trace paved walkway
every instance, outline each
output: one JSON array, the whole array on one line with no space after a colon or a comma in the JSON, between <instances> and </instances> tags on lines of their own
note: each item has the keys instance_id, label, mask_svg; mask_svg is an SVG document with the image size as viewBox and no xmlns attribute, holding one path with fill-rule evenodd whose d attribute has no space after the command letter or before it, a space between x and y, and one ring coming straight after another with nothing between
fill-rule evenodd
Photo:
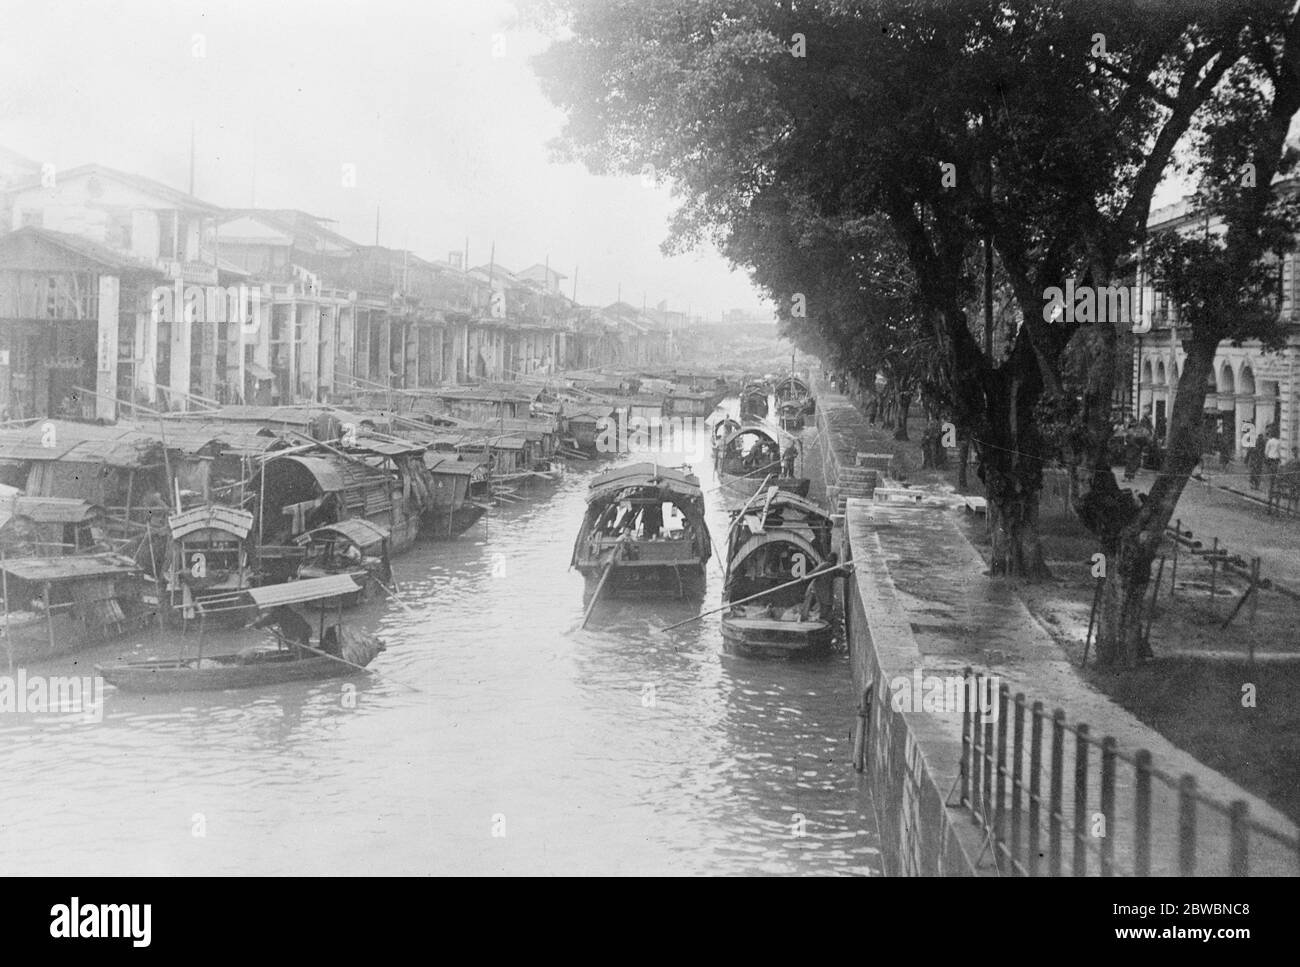
<instances>
[{"instance_id":1,"label":"paved walkway","mask_svg":"<svg viewBox=\"0 0 1300 967\"><path fill-rule=\"evenodd\" d=\"M1178 748L1084 681L1044 628L1032 617L1010 582L989 580L983 558L965 537L951 508L850 499L846 524L873 639L891 638L886 676L958 676L967 665L1003 681L1032 701L1042 701L1047 711L1063 708L1069 724L1089 723L1094 738L1114 737L1122 754L1150 750L1156 767L1175 781L1190 774L1203 795L1219 802L1246 801L1252 819L1287 836L1296 836L1296 828L1283 814ZM1152 873L1176 874L1178 850L1178 798L1176 790L1158 779L1152 783ZM817 405L825 407L833 429L826 450L846 462L871 438L866 426L852 427L853 403L821 386ZM1198 810L1197 872L1207 874L1227 873L1229 840L1226 816L1203 804ZM1133 850L1134 772L1121 761L1116 775L1115 828L1110 830L1118 868L1131 869ZM1250 845L1250 872L1254 875L1297 875L1297 857L1257 834ZM962 735L959 708L923 712L948 737L944 750ZM1073 818L1074 739L1066 734L1064 809L1067 831ZM1090 784L1084 812L1090 818L1099 811L1098 751L1090 751ZM1074 848L1067 838L1065 850L1067 872ZM1050 748L1050 721L1045 728L1045 760ZM1097 872L1097 856L1089 854L1090 872ZM911 642L898 648L899 637Z\"/></svg>"},{"instance_id":2,"label":"paved walkway","mask_svg":"<svg viewBox=\"0 0 1300 967\"><path fill-rule=\"evenodd\" d=\"M1207 481L1188 480L1174 515L1184 529L1191 529L1196 539L1209 546L1214 537L1231 552L1247 560L1255 556L1261 557L1261 575L1300 593L1300 556L1295 552L1300 545L1300 519L1267 514L1265 504L1249 496L1249 485L1238 476L1220 476L1218 483L1212 475L1207 475ZM1146 493L1154 481L1155 472L1143 470L1132 483L1120 481L1120 486Z\"/></svg>"}]
</instances>

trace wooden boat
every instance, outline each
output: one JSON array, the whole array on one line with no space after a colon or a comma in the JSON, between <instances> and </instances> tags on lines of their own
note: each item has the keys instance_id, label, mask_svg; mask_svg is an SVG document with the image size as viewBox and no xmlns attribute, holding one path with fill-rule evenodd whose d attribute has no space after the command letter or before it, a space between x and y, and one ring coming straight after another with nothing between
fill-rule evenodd
<instances>
[{"instance_id":1,"label":"wooden boat","mask_svg":"<svg viewBox=\"0 0 1300 967\"><path fill-rule=\"evenodd\" d=\"M728 437L720 448L715 450L715 467L724 506L735 511L767 481L776 485L781 489L806 497L811 482L805 478L790 478L781 476L781 460L782 448L775 432L766 427L750 424Z\"/></svg>"},{"instance_id":2,"label":"wooden boat","mask_svg":"<svg viewBox=\"0 0 1300 967\"><path fill-rule=\"evenodd\" d=\"M706 565L711 553L711 541L704 515L704 501L698 478L688 472L647 463L637 463L602 472L591 481L585 517L575 544L572 563L597 590L615 596L640 595L687 597L703 592Z\"/></svg>"},{"instance_id":3,"label":"wooden boat","mask_svg":"<svg viewBox=\"0 0 1300 967\"><path fill-rule=\"evenodd\" d=\"M326 626L326 614L331 608L338 609L340 600L360 589L351 576L341 574L249 589L240 593L248 600L219 604L207 602L197 606L203 620L227 607L253 606L266 617L273 616L277 609L301 606L319 610L321 632L303 649L277 635L277 643L244 649L237 653L203 657L201 631L197 656L158 660L130 661L95 666L96 673L109 683L125 691L150 692L172 692L235 689L347 676L365 668L385 647L376 636L344 630L339 610L337 624ZM338 655L325 652L332 647Z\"/></svg>"},{"instance_id":4,"label":"wooden boat","mask_svg":"<svg viewBox=\"0 0 1300 967\"><path fill-rule=\"evenodd\" d=\"M187 619L194 616L193 606L203 599L214 596L222 597L251 586L254 582L249 559L248 539L254 522L254 514L240 509L214 504L206 504L169 516L168 521L170 539L166 562L166 588L172 610L181 609ZM229 624L241 623L245 617L231 612L226 617Z\"/></svg>"},{"instance_id":5,"label":"wooden boat","mask_svg":"<svg viewBox=\"0 0 1300 967\"><path fill-rule=\"evenodd\" d=\"M393 469L393 457L411 458L411 443L393 445L394 454L381 453L379 442L362 439L355 454L331 450L269 455L251 488L257 495L260 546L258 555L265 567L278 548L290 547L298 551L292 540L315 528L351 518L363 518L387 530L390 536L390 553L395 556L409 548L418 532L421 512L415 490L415 473ZM272 570L280 578L296 570L296 560L291 568L282 567ZM416 448L422 459L423 447Z\"/></svg>"},{"instance_id":6,"label":"wooden boat","mask_svg":"<svg viewBox=\"0 0 1300 967\"><path fill-rule=\"evenodd\" d=\"M432 482L432 499L423 514L421 524L421 536L437 539L451 539L468 530L491 508L492 492L486 463L467 459L457 452L443 452L430 450L424 454L424 463Z\"/></svg>"},{"instance_id":7,"label":"wooden boat","mask_svg":"<svg viewBox=\"0 0 1300 967\"><path fill-rule=\"evenodd\" d=\"M355 606L379 591L391 587L392 573L389 551L389 536L386 530L362 518L352 518L314 529L294 541L304 549L304 556L298 572L299 579L310 579L340 574L351 576L358 586L357 592L342 596L343 607Z\"/></svg>"},{"instance_id":8,"label":"wooden boat","mask_svg":"<svg viewBox=\"0 0 1300 967\"><path fill-rule=\"evenodd\" d=\"M742 428L741 424L734 419L728 417L715 424L711 431L711 440L712 448L716 461L717 456L728 439Z\"/></svg>"},{"instance_id":9,"label":"wooden boat","mask_svg":"<svg viewBox=\"0 0 1300 967\"><path fill-rule=\"evenodd\" d=\"M832 521L821 506L771 485L764 494L756 494L735 518L727 538L727 565L722 602L737 602L723 613L721 622L725 651L752 656L801 657L824 653L830 648L833 632L833 579L831 575L811 576L837 562L832 549Z\"/></svg>"},{"instance_id":10,"label":"wooden boat","mask_svg":"<svg viewBox=\"0 0 1300 967\"><path fill-rule=\"evenodd\" d=\"M663 416L668 417L682 417L702 419L708 416L714 410L721 398L715 390L690 388L675 385L663 401Z\"/></svg>"},{"instance_id":11,"label":"wooden boat","mask_svg":"<svg viewBox=\"0 0 1300 967\"><path fill-rule=\"evenodd\" d=\"M777 381L774 388L774 394L778 404L791 401L801 401L811 399L812 395L810 388L805 382L794 375L790 374Z\"/></svg>"},{"instance_id":12,"label":"wooden boat","mask_svg":"<svg viewBox=\"0 0 1300 967\"><path fill-rule=\"evenodd\" d=\"M801 431L805 428L805 400L788 400L778 405L778 423L782 430L794 433Z\"/></svg>"},{"instance_id":13,"label":"wooden boat","mask_svg":"<svg viewBox=\"0 0 1300 967\"><path fill-rule=\"evenodd\" d=\"M761 420L766 418L769 412L768 389L766 385L750 383L742 391L740 397L740 414L742 419Z\"/></svg>"}]
</instances>

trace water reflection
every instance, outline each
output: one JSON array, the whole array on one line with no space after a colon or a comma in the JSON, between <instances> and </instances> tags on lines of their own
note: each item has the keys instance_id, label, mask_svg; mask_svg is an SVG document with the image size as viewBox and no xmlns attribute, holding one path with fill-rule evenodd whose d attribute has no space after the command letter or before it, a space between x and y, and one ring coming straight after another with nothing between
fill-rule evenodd
<instances>
[{"instance_id":1,"label":"water reflection","mask_svg":"<svg viewBox=\"0 0 1300 967\"><path fill-rule=\"evenodd\" d=\"M582 631L584 581L567 567L593 464L573 471L545 497L498 512L453 543L422 545L393 562L401 596L346 613L348 623L381 635L389 645L367 677L220 693L142 696L106 690L102 723L13 715L0 716L0 761L9 777L0 794L0 872L131 873L868 873L877 868L872 824L849 763L853 696L844 658L815 663L759 662L723 656L716 615L666 633L661 628L698 613L693 602L602 601ZM94 662L167 653L177 642L153 631L81 655L27 664L29 674L82 674ZM725 533L726 515L715 507L708 455L691 460L705 487L715 542ZM259 636L244 632L209 637L204 649L236 650ZM710 562L705 608L719 600L722 562Z\"/></svg>"}]
</instances>

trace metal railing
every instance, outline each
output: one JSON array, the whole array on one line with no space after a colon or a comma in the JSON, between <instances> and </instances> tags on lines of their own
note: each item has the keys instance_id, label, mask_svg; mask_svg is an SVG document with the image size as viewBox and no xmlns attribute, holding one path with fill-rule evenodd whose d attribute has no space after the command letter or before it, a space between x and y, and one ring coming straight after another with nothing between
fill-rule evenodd
<instances>
[{"instance_id":1,"label":"metal railing","mask_svg":"<svg viewBox=\"0 0 1300 967\"><path fill-rule=\"evenodd\" d=\"M977 866L990 852L999 873L1017 876L1051 876L1248 875L1266 850L1274 869L1283 864L1278 851L1290 853L1290 875L1300 872L1300 837L1273 829L1251 817L1245 799L1224 803L1200 791L1194 775L1173 776L1156 767L1150 751L1122 752L1113 737L1095 738L1086 723L1067 724L1064 710L1047 713L1041 701L1031 703L994 677L977 675L967 666L964 675L959 805L969 811L985 838Z\"/></svg>"}]
</instances>

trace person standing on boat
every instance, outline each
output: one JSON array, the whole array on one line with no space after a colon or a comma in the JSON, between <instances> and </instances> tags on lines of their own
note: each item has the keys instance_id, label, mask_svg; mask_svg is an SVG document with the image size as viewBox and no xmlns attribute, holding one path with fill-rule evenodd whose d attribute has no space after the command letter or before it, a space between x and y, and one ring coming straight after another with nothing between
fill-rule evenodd
<instances>
[{"instance_id":1,"label":"person standing on boat","mask_svg":"<svg viewBox=\"0 0 1300 967\"><path fill-rule=\"evenodd\" d=\"M799 454L799 448L798 441L794 439L786 449L782 457L783 469L783 476L790 478L795 477L795 467L796 459Z\"/></svg>"},{"instance_id":2,"label":"person standing on boat","mask_svg":"<svg viewBox=\"0 0 1300 967\"><path fill-rule=\"evenodd\" d=\"M299 646L310 646L312 628L308 621L287 605L281 605L272 609L264 616L254 623L254 627L263 628L274 626L282 640L294 646L297 658L301 659L312 653Z\"/></svg>"}]
</instances>

